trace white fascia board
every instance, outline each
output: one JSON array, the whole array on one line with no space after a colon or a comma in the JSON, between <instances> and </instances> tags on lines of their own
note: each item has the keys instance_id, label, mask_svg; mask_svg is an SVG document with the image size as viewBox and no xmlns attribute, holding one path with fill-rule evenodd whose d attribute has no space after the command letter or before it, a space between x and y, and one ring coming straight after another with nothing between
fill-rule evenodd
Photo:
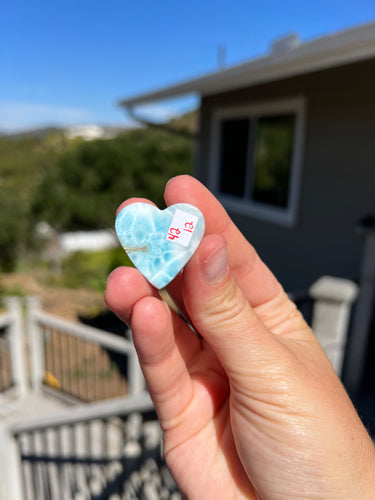
<instances>
[{"instance_id":1,"label":"white fascia board","mask_svg":"<svg viewBox=\"0 0 375 500\"><path fill-rule=\"evenodd\" d=\"M191 94L203 96L268 82L297 75L359 61L375 57L375 22L369 24L331 35L308 42L288 51L263 57L200 77L120 101L118 105L129 107Z\"/></svg>"}]
</instances>

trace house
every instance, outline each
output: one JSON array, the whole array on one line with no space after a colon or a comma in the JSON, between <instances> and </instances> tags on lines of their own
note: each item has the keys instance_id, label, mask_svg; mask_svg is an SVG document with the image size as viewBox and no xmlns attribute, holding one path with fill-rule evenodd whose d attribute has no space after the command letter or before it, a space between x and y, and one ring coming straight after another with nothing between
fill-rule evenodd
<instances>
[{"instance_id":1,"label":"house","mask_svg":"<svg viewBox=\"0 0 375 500\"><path fill-rule=\"evenodd\" d=\"M80 138L86 141L89 141L99 139L111 139L117 136L121 129L114 128L108 127L102 127L98 125L92 124L88 124L84 125L77 125L69 127L65 131L65 136L69 139Z\"/></svg>"},{"instance_id":2,"label":"house","mask_svg":"<svg viewBox=\"0 0 375 500\"><path fill-rule=\"evenodd\" d=\"M122 100L119 104L133 111L137 105L193 94L200 96L200 127L194 172L220 199L242 231L288 291L307 289L319 276L328 274L348 278L359 277L364 240L356 229L359 220L375 210L375 22L303 43L294 34L276 41L266 56L151 92Z\"/></svg>"}]
</instances>

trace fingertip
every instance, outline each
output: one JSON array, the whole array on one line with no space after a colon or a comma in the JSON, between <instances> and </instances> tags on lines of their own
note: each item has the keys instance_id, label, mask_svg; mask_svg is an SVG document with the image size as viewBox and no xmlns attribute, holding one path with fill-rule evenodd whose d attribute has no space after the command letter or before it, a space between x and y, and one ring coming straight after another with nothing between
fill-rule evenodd
<instances>
[{"instance_id":1,"label":"fingertip","mask_svg":"<svg viewBox=\"0 0 375 500\"><path fill-rule=\"evenodd\" d=\"M148 203L148 204L156 206L153 202L147 199L143 198L141 198L133 197L126 200L120 204L116 211L116 218L122 209L131 204L136 203Z\"/></svg>"},{"instance_id":2,"label":"fingertip","mask_svg":"<svg viewBox=\"0 0 375 500\"><path fill-rule=\"evenodd\" d=\"M165 201L168 206L177 203L190 203L201 211L205 219L205 230L206 234L213 233L225 233L231 221L227 213L224 208L211 192L207 188L206 186L193 177L188 175L181 175L171 179L166 186L164 194Z\"/></svg>"},{"instance_id":3,"label":"fingertip","mask_svg":"<svg viewBox=\"0 0 375 500\"><path fill-rule=\"evenodd\" d=\"M178 185L182 183L189 182L193 181L198 182L195 178L188 174L182 174L170 178L166 185L166 190L172 188L177 183Z\"/></svg>"},{"instance_id":4,"label":"fingertip","mask_svg":"<svg viewBox=\"0 0 375 500\"><path fill-rule=\"evenodd\" d=\"M197 186L202 186L200 182L193 177L187 174L184 174L173 177L167 182L164 193L164 198L167 205L172 205L170 204L176 203L175 199L181 199L188 198L192 190L196 189Z\"/></svg>"},{"instance_id":5,"label":"fingertip","mask_svg":"<svg viewBox=\"0 0 375 500\"><path fill-rule=\"evenodd\" d=\"M137 269L129 267L118 267L109 276L104 294L104 298L108 308L112 310L121 319L127 323L129 322L134 304L141 298L147 296L156 296L157 292L152 286L141 274Z\"/></svg>"},{"instance_id":6,"label":"fingertip","mask_svg":"<svg viewBox=\"0 0 375 500\"><path fill-rule=\"evenodd\" d=\"M141 323L143 325L147 323L149 332L160 329L160 321L164 322L170 319L170 314L168 313L167 306L161 299L153 296L145 296L138 300L134 305L133 310L132 323L135 328ZM155 320L157 316L158 321Z\"/></svg>"}]
</instances>

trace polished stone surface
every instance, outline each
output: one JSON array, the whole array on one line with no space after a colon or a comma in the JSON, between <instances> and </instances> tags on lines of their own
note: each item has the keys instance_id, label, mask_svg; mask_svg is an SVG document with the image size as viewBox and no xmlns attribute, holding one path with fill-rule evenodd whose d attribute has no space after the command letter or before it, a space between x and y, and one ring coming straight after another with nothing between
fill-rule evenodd
<instances>
[{"instance_id":1,"label":"polished stone surface","mask_svg":"<svg viewBox=\"0 0 375 500\"><path fill-rule=\"evenodd\" d=\"M152 285L159 289L163 288L174 279L195 252L204 234L205 226L203 215L196 207L185 203L172 205L164 210L160 210L154 206L147 203L138 202L129 205L122 209L115 220L116 232L121 244L133 263Z\"/></svg>"}]
</instances>

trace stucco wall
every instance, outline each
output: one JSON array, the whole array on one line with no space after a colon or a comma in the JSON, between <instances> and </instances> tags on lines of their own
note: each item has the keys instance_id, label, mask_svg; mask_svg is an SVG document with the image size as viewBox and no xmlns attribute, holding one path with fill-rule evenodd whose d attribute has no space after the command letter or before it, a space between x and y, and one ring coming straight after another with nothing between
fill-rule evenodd
<instances>
[{"instance_id":1,"label":"stucco wall","mask_svg":"<svg viewBox=\"0 0 375 500\"><path fill-rule=\"evenodd\" d=\"M362 237L356 233L356 221L369 212L375 213L375 59L367 62L354 64L232 92L202 98L200 147L196 165L196 175L206 184L208 178L210 127L212 112L215 108L299 96L305 97L307 106L304 156L297 223L292 229L232 212L232 217L288 291L304 290L319 276L326 274L352 278L358 276L363 242Z\"/></svg>"}]
</instances>

